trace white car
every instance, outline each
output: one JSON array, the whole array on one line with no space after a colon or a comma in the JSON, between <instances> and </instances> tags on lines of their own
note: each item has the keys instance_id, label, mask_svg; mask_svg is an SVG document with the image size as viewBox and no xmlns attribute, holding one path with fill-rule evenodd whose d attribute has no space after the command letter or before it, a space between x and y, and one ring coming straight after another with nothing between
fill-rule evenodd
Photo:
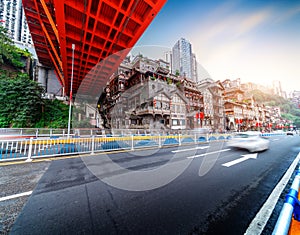
<instances>
[{"instance_id":1,"label":"white car","mask_svg":"<svg viewBox=\"0 0 300 235\"><path fill-rule=\"evenodd\" d=\"M240 132L235 134L232 139L230 139L227 143L227 147L232 147L246 149L250 152L255 152L267 150L269 147L270 141L266 138L262 137L260 132L250 131L246 132Z\"/></svg>"},{"instance_id":2,"label":"white car","mask_svg":"<svg viewBox=\"0 0 300 235\"><path fill-rule=\"evenodd\" d=\"M292 135L293 137L294 133L293 131L288 131L287 130L286 135Z\"/></svg>"}]
</instances>

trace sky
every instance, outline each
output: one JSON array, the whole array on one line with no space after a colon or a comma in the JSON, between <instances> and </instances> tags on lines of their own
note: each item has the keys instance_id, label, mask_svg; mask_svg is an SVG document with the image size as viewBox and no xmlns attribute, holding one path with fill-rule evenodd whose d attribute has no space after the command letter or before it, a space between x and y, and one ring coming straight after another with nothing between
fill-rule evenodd
<instances>
[{"instance_id":1,"label":"sky","mask_svg":"<svg viewBox=\"0 0 300 235\"><path fill-rule=\"evenodd\" d=\"M235 79L240 78L242 82L252 82L264 85L271 85L273 80L280 80L284 91L289 92L300 89L300 1L256 0L252 1L236 0L222 1L198 0L168 0L164 6L138 41L136 46L145 46L152 45L171 49L178 39L182 37L188 40L192 45L192 50L196 55L198 64L205 69L211 78L215 80Z\"/></svg>"}]
</instances>

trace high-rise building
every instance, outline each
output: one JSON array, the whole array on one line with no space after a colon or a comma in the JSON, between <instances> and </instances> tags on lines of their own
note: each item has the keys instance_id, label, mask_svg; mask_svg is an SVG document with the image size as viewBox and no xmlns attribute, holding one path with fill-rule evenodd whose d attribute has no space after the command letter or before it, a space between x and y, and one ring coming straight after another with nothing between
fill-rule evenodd
<instances>
[{"instance_id":1,"label":"high-rise building","mask_svg":"<svg viewBox=\"0 0 300 235\"><path fill-rule=\"evenodd\" d=\"M200 82L198 80L198 68L197 63L196 56L193 52L192 55L192 80L196 82Z\"/></svg>"},{"instance_id":2,"label":"high-rise building","mask_svg":"<svg viewBox=\"0 0 300 235\"><path fill-rule=\"evenodd\" d=\"M0 25L7 29L10 37L11 37L13 41L17 43L28 44L32 44L32 41L30 31L29 31L26 19L22 5L22 0L0 0Z\"/></svg>"},{"instance_id":3,"label":"high-rise building","mask_svg":"<svg viewBox=\"0 0 300 235\"><path fill-rule=\"evenodd\" d=\"M277 80L274 80L273 83L273 91L275 95L276 93L276 95L284 97L282 89L281 82Z\"/></svg>"},{"instance_id":4,"label":"high-rise building","mask_svg":"<svg viewBox=\"0 0 300 235\"><path fill-rule=\"evenodd\" d=\"M167 51L165 52L164 53L164 60L169 63L170 67L170 71L173 75L175 72L173 72L172 67L172 51Z\"/></svg>"},{"instance_id":5,"label":"high-rise building","mask_svg":"<svg viewBox=\"0 0 300 235\"><path fill-rule=\"evenodd\" d=\"M183 38L180 38L173 47L172 50L172 72L176 74L177 73L179 73L179 75L183 76L196 82L197 80L197 68L196 64L197 64L195 55L192 52L192 48L191 43L187 40Z\"/></svg>"}]
</instances>

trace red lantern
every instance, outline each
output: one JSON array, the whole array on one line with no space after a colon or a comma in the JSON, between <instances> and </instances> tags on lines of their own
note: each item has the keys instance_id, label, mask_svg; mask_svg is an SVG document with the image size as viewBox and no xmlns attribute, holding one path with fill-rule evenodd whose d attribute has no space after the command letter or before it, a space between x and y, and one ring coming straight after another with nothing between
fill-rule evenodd
<instances>
[{"instance_id":1,"label":"red lantern","mask_svg":"<svg viewBox=\"0 0 300 235\"><path fill-rule=\"evenodd\" d=\"M202 112L197 112L195 116L196 119L204 119L204 113Z\"/></svg>"},{"instance_id":2,"label":"red lantern","mask_svg":"<svg viewBox=\"0 0 300 235\"><path fill-rule=\"evenodd\" d=\"M202 112L200 112L200 119L202 119L203 121L204 117L204 113Z\"/></svg>"}]
</instances>

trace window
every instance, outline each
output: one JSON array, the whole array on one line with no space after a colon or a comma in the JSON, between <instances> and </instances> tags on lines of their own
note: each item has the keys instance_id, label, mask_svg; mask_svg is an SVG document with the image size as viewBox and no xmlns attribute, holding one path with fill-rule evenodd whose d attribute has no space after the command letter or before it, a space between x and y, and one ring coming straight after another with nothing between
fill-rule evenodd
<instances>
[{"instance_id":1,"label":"window","mask_svg":"<svg viewBox=\"0 0 300 235\"><path fill-rule=\"evenodd\" d=\"M156 101L156 106L154 106L158 109L162 108L161 107L161 102L160 101Z\"/></svg>"}]
</instances>

